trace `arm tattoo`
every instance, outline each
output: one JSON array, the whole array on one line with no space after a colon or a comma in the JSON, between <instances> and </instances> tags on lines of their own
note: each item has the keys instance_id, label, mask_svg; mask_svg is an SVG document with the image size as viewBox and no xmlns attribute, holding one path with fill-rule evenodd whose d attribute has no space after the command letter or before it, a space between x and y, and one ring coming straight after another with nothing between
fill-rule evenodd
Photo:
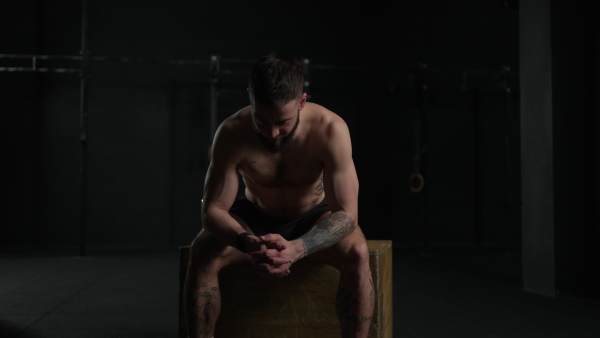
<instances>
[{"instance_id":1,"label":"arm tattoo","mask_svg":"<svg viewBox=\"0 0 600 338\"><path fill-rule=\"evenodd\" d=\"M354 231L355 227L354 221L350 215L343 213L336 212L324 219L303 236L299 237L304 245L305 256L334 245Z\"/></svg>"}]
</instances>

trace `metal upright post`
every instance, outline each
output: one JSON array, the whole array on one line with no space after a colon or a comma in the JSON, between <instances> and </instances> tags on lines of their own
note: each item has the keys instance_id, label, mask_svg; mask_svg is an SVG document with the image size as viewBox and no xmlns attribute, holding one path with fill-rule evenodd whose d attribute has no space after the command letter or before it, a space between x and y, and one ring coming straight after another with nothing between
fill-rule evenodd
<instances>
[{"instance_id":1,"label":"metal upright post","mask_svg":"<svg viewBox=\"0 0 600 338\"><path fill-rule=\"evenodd\" d=\"M473 226L474 236L474 243L477 248L480 248L482 244L482 240L481 203L482 192L481 183L481 115L481 89L476 86L473 89L472 109L473 111L473 149L474 175L474 222Z\"/></svg>"},{"instance_id":2,"label":"metal upright post","mask_svg":"<svg viewBox=\"0 0 600 338\"><path fill-rule=\"evenodd\" d=\"M82 44L81 53L80 94L81 94L80 105L80 185L81 191L80 222L79 245L79 255L83 257L86 253L87 212L87 173L87 158L88 152L87 145L88 137L87 133L88 101L88 87L89 67L90 53L88 49L88 0L82 0Z\"/></svg>"},{"instance_id":3,"label":"metal upright post","mask_svg":"<svg viewBox=\"0 0 600 338\"><path fill-rule=\"evenodd\" d=\"M218 80L220 68L220 57L217 55L211 55L210 62L210 130L211 144L217 129L218 113L218 95L219 95L217 87Z\"/></svg>"},{"instance_id":4,"label":"metal upright post","mask_svg":"<svg viewBox=\"0 0 600 338\"><path fill-rule=\"evenodd\" d=\"M301 60L301 61L304 77L304 81L303 85L305 93L309 93L310 83L310 74L309 70L310 60L306 58L305 58Z\"/></svg>"},{"instance_id":5,"label":"metal upright post","mask_svg":"<svg viewBox=\"0 0 600 338\"><path fill-rule=\"evenodd\" d=\"M505 249L507 253L511 250L510 221L510 212L511 208L510 191L510 148L510 116L511 94L510 80L511 78L511 70L509 66L503 66L504 74L504 123L505 145L505 161L504 165L505 191L504 211L505 219L504 218L505 234L506 238Z\"/></svg>"},{"instance_id":6,"label":"metal upright post","mask_svg":"<svg viewBox=\"0 0 600 338\"><path fill-rule=\"evenodd\" d=\"M409 181L411 191L420 194L421 208L420 213L422 237L422 249L425 253L429 248L429 232L427 218L427 193L424 189L426 173L426 164L423 158L426 151L425 139L426 125L426 95L428 88L425 79L425 74L427 65L423 63L419 63L416 72L414 80L415 90L415 102L416 110L415 137L414 172L411 176Z\"/></svg>"}]
</instances>

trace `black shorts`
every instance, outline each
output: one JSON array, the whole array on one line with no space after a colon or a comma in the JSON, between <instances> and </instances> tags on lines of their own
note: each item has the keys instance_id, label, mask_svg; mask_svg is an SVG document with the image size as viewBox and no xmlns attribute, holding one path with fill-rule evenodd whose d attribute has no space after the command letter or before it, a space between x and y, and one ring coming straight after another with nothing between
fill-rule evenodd
<instances>
[{"instance_id":1,"label":"black shorts","mask_svg":"<svg viewBox=\"0 0 600 338\"><path fill-rule=\"evenodd\" d=\"M279 234L287 240L292 240L297 238L307 232L322 215L330 210L325 200L311 209L304 213L293 217L272 217L263 213L258 209L249 201L245 198L238 198L230 208L229 212L238 216L245 222L256 236L260 236L270 233Z\"/></svg>"}]
</instances>

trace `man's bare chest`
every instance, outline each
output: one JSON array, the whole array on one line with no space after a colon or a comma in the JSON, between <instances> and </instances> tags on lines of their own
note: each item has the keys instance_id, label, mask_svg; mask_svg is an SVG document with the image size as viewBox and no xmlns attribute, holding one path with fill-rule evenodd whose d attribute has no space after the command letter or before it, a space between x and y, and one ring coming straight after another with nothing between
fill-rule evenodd
<instances>
[{"instance_id":1,"label":"man's bare chest","mask_svg":"<svg viewBox=\"0 0 600 338\"><path fill-rule=\"evenodd\" d=\"M240 170L245 180L251 183L267 187L278 187L282 186L299 187L313 184L318 181L322 174L323 168L322 162L315 156L308 153L297 154L288 153L284 154L257 154L252 156L248 156L240 165Z\"/></svg>"}]
</instances>

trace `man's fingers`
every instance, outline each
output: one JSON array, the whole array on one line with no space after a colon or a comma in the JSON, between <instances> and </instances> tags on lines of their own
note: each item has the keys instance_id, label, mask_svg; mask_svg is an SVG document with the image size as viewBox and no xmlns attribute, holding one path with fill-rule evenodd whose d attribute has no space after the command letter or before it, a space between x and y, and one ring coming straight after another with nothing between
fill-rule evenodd
<instances>
[{"instance_id":1,"label":"man's fingers","mask_svg":"<svg viewBox=\"0 0 600 338\"><path fill-rule=\"evenodd\" d=\"M268 234L259 237L263 243L264 244L269 248L276 249L280 251L284 250L288 247L285 244L286 240L280 235L276 234Z\"/></svg>"},{"instance_id":2,"label":"man's fingers","mask_svg":"<svg viewBox=\"0 0 600 338\"><path fill-rule=\"evenodd\" d=\"M267 235L260 236L261 241L266 244L270 242L285 241L285 240L281 235L277 234L265 234Z\"/></svg>"},{"instance_id":3,"label":"man's fingers","mask_svg":"<svg viewBox=\"0 0 600 338\"><path fill-rule=\"evenodd\" d=\"M275 249L270 249L262 251L251 253L251 255L252 257L258 259L264 259L272 257L278 257L281 255L279 251Z\"/></svg>"},{"instance_id":4,"label":"man's fingers","mask_svg":"<svg viewBox=\"0 0 600 338\"><path fill-rule=\"evenodd\" d=\"M267 271L269 270L271 266L269 264L265 263L255 263L257 264L253 264L253 266L255 269Z\"/></svg>"},{"instance_id":5,"label":"man's fingers","mask_svg":"<svg viewBox=\"0 0 600 338\"><path fill-rule=\"evenodd\" d=\"M289 259L282 257L272 257L260 255L252 255L253 259L256 264L268 264L273 266L276 267L286 264L291 264L291 262Z\"/></svg>"},{"instance_id":6,"label":"man's fingers","mask_svg":"<svg viewBox=\"0 0 600 338\"><path fill-rule=\"evenodd\" d=\"M277 234L268 234L260 237L262 243L259 251L251 253L251 256L253 260L252 264L258 272L272 276L286 276L290 273L289 268L292 263L289 259L284 256L284 250L286 247L284 238Z\"/></svg>"},{"instance_id":7,"label":"man's fingers","mask_svg":"<svg viewBox=\"0 0 600 338\"><path fill-rule=\"evenodd\" d=\"M275 257L271 258L272 265L278 266L286 264L290 264L291 263L289 259L284 258L280 257Z\"/></svg>"},{"instance_id":8,"label":"man's fingers","mask_svg":"<svg viewBox=\"0 0 600 338\"><path fill-rule=\"evenodd\" d=\"M276 234L267 234L259 237L263 242L269 242L277 240L281 238L281 236Z\"/></svg>"},{"instance_id":9,"label":"man's fingers","mask_svg":"<svg viewBox=\"0 0 600 338\"><path fill-rule=\"evenodd\" d=\"M269 266L266 264L253 264L254 269L257 273L266 277L270 277L281 278L288 276L290 272L289 268L282 268L284 267L277 268L273 268Z\"/></svg>"},{"instance_id":10,"label":"man's fingers","mask_svg":"<svg viewBox=\"0 0 600 338\"><path fill-rule=\"evenodd\" d=\"M275 249L279 251L282 251L286 249L288 247L284 244L279 242L271 242L266 244L268 248Z\"/></svg>"}]
</instances>

